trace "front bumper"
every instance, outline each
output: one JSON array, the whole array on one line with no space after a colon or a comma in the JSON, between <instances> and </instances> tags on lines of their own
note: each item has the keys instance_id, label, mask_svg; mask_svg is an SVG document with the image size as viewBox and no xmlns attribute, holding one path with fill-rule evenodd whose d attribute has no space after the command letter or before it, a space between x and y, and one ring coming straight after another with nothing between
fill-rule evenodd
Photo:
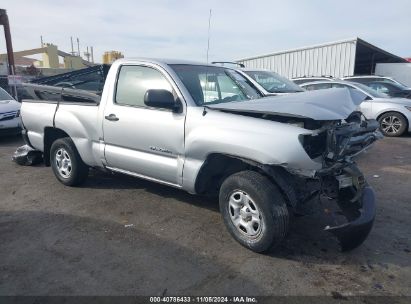
<instances>
[{"instance_id":1,"label":"front bumper","mask_svg":"<svg viewBox=\"0 0 411 304\"><path fill-rule=\"evenodd\" d=\"M4 120L0 121L0 136L9 135L16 135L21 133L21 121L20 117L18 117L8 120Z\"/></svg>"},{"instance_id":2,"label":"front bumper","mask_svg":"<svg viewBox=\"0 0 411 304\"><path fill-rule=\"evenodd\" d=\"M341 210L344 215L349 221L349 222L339 225L331 227L329 226L325 227L325 230L335 235L339 241L342 251L349 251L359 246L364 242L372 228L374 222L376 211L375 195L373 189L369 186L365 186L362 190L361 196L358 200L356 205L350 202L343 202L339 204Z\"/></svg>"},{"instance_id":3,"label":"front bumper","mask_svg":"<svg viewBox=\"0 0 411 304\"><path fill-rule=\"evenodd\" d=\"M0 136L2 136L17 135L21 133L21 127L16 127L12 128L1 128L0 131Z\"/></svg>"}]
</instances>

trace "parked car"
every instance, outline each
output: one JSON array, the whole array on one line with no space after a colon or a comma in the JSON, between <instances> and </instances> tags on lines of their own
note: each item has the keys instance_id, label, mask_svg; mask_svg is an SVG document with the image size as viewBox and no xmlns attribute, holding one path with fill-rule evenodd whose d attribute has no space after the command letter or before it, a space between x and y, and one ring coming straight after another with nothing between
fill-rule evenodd
<instances>
[{"instance_id":1,"label":"parked car","mask_svg":"<svg viewBox=\"0 0 411 304\"><path fill-rule=\"evenodd\" d=\"M401 98L391 98L387 95L374 90L363 84L354 82L342 81L316 81L318 82L306 83L301 86L307 90L316 90L334 88L346 88L358 90L367 95L367 98L359 107L364 116L369 119L375 119L379 121L382 133L386 136L394 137L403 135L406 131L411 132L411 102L409 99Z\"/></svg>"},{"instance_id":2,"label":"parked car","mask_svg":"<svg viewBox=\"0 0 411 304\"><path fill-rule=\"evenodd\" d=\"M20 110L21 104L18 102L4 90L5 89L0 88L0 135L15 135L21 133L21 127Z\"/></svg>"},{"instance_id":3,"label":"parked car","mask_svg":"<svg viewBox=\"0 0 411 304\"><path fill-rule=\"evenodd\" d=\"M363 75L361 76L351 76L340 78L344 80L361 83L366 84L373 82L381 82L395 84L400 86L404 88L408 87L395 79L391 77L374 75Z\"/></svg>"},{"instance_id":4,"label":"parked car","mask_svg":"<svg viewBox=\"0 0 411 304\"><path fill-rule=\"evenodd\" d=\"M299 77L290 79L295 83L295 84L300 85L304 83L316 81L330 81L334 80L334 78L330 76L317 76L319 77L313 76L306 76L304 77Z\"/></svg>"},{"instance_id":5,"label":"parked car","mask_svg":"<svg viewBox=\"0 0 411 304\"><path fill-rule=\"evenodd\" d=\"M349 77L345 77L344 79L350 81L356 82L364 84L377 91L381 93L384 93L392 97L411 98L411 88L408 87L394 79L395 78L380 76L353 76Z\"/></svg>"},{"instance_id":6,"label":"parked car","mask_svg":"<svg viewBox=\"0 0 411 304\"><path fill-rule=\"evenodd\" d=\"M66 186L80 185L87 178L90 167L126 174L181 189L194 194L206 194L218 197L222 217L229 232L240 244L258 253L279 244L287 233L290 213L302 214L313 208L312 197L327 197L326 203L331 205L328 213L333 215L324 229L334 234L339 239L343 251L355 248L365 240L372 226L375 214L374 193L355 164L355 156L365 150L380 137L377 121L362 119L356 108L366 96L359 93L355 94L346 89L310 92L263 98L250 81L234 69L212 65L181 61L140 59L132 60L120 59L113 64L107 76L102 94L95 102L84 100L83 92L78 91L73 100L24 100L22 108L23 135L28 145L43 152L46 165L50 165L57 179Z\"/></svg>"},{"instance_id":7,"label":"parked car","mask_svg":"<svg viewBox=\"0 0 411 304\"><path fill-rule=\"evenodd\" d=\"M303 92L303 89L293 82L284 77L283 77L276 73L271 71L255 69L245 69L245 68L238 71L251 80L255 85L263 94L265 96L286 94L293 93Z\"/></svg>"},{"instance_id":8,"label":"parked car","mask_svg":"<svg viewBox=\"0 0 411 304\"><path fill-rule=\"evenodd\" d=\"M411 88L407 88L402 86L395 83L381 82L371 82L366 84L369 87L381 93L387 94L391 97L395 97L406 98L411 99Z\"/></svg>"}]
</instances>

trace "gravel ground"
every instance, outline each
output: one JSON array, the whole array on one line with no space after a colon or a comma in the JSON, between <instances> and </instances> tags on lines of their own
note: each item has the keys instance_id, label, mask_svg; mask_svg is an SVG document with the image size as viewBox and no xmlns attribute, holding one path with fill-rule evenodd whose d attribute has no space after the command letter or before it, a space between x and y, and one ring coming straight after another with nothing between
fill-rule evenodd
<instances>
[{"instance_id":1,"label":"gravel ground","mask_svg":"<svg viewBox=\"0 0 411 304\"><path fill-rule=\"evenodd\" d=\"M22 142L19 138L0 138L0 295L335 295L411 295L411 230L410 225L411 205L411 137L385 138L359 160L360 167L376 191L378 202L377 218L370 236L362 246L349 253L341 253L334 238L321 230L321 224L316 215L294 218L288 239L276 250L267 254L256 254L240 246L230 237L221 220L216 200L193 196L184 192L138 179L93 171L85 185L78 188L65 187L55 179L51 169L40 165L32 167L19 166L11 161L11 155Z\"/></svg>"}]
</instances>

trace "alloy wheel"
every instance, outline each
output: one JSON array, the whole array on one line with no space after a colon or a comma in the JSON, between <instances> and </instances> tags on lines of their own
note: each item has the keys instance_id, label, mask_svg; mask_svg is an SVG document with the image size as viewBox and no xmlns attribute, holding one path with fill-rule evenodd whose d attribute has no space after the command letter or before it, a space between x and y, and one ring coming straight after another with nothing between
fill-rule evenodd
<instances>
[{"instance_id":1,"label":"alloy wheel","mask_svg":"<svg viewBox=\"0 0 411 304\"><path fill-rule=\"evenodd\" d=\"M401 128L402 127L402 123L400 119L398 117L391 115L393 116L388 116L383 118L381 122L381 129L382 129L384 133L391 134L397 134Z\"/></svg>"}]
</instances>

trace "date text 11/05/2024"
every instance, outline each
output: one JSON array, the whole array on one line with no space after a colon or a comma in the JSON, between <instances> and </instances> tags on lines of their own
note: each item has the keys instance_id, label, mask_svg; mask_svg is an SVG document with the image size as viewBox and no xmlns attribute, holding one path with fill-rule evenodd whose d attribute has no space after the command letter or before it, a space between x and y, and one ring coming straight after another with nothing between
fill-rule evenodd
<instances>
[{"instance_id":1,"label":"date text 11/05/2024","mask_svg":"<svg viewBox=\"0 0 411 304\"><path fill-rule=\"evenodd\" d=\"M200 296L193 297L187 296L167 296L163 297L150 297L150 303L258 303L258 300L254 297L246 297L240 296L226 297L222 296L218 297L209 296L204 297Z\"/></svg>"}]
</instances>

